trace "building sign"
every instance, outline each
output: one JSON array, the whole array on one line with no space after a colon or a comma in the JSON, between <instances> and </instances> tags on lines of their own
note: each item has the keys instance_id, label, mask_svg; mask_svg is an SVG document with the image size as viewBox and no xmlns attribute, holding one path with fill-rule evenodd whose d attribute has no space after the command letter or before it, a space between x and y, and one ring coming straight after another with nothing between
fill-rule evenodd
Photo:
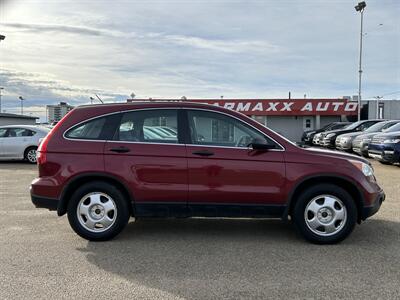
<instances>
[{"instance_id":1,"label":"building sign","mask_svg":"<svg viewBox=\"0 0 400 300\"><path fill-rule=\"evenodd\" d=\"M240 112L246 115L260 116L271 115L291 115L295 116L308 115L357 115L357 102L354 102L343 99L272 99L252 99L248 100L218 99L214 100L210 99L197 99L177 100L169 99L163 101L183 101L201 103L205 103L222 107ZM131 99L130 99L127 101L136 101ZM154 101L158 101L155 98Z\"/></svg>"},{"instance_id":2,"label":"building sign","mask_svg":"<svg viewBox=\"0 0 400 300\"><path fill-rule=\"evenodd\" d=\"M206 103L219 106L240 112L241 112L247 115L357 115L357 102L352 102L341 99L328 100L320 99L304 100L306 99L294 99L292 100L189 100L187 101Z\"/></svg>"}]
</instances>

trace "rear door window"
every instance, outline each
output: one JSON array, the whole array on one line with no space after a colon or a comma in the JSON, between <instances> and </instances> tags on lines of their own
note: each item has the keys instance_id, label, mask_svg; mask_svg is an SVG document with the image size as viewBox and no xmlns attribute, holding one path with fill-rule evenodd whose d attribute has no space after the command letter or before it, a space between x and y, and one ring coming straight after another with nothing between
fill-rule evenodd
<instances>
[{"instance_id":1,"label":"rear door window","mask_svg":"<svg viewBox=\"0 0 400 300\"><path fill-rule=\"evenodd\" d=\"M123 114L119 128L117 130L114 140L133 142L154 143L178 143L178 137L177 110L165 109L157 109L155 110L142 110L127 112Z\"/></svg>"}]
</instances>

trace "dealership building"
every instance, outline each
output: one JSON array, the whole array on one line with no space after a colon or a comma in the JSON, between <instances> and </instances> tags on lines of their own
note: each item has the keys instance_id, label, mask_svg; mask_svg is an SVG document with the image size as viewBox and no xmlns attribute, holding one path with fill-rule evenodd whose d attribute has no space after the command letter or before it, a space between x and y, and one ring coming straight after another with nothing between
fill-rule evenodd
<instances>
[{"instance_id":1,"label":"dealership building","mask_svg":"<svg viewBox=\"0 0 400 300\"><path fill-rule=\"evenodd\" d=\"M216 105L240 112L256 120L266 126L278 132L293 141L299 141L304 130L310 130L324 126L332 122L339 121L346 121L350 119L354 119L357 115L357 102L349 101L345 99L183 99L128 99L127 102L146 101L186 101Z\"/></svg>"}]
</instances>

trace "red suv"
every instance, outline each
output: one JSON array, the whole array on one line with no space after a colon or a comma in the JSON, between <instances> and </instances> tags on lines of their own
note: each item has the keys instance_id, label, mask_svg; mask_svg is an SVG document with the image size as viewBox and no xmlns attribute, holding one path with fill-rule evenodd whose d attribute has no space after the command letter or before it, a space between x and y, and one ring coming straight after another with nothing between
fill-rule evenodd
<instances>
[{"instance_id":1,"label":"red suv","mask_svg":"<svg viewBox=\"0 0 400 300\"><path fill-rule=\"evenodd\" d=\"M67 214L71 226L77 234L89 240L109 240L122 231L131 216L136 218L157 217L209 217L272 218L291 219L301 234L308 240L315 243L336 243L349 235L355 225L378 211L385 196L375 179L371 165L365 159L346 154L301 148L279 135L240 113L214 106L185 102L147 102L140 103L82 106L73 110L57 124L42 142L38 150L39 177L31 183L31 198L35 206L56 210L59 216Z\"/></svg>"}]
</instances>

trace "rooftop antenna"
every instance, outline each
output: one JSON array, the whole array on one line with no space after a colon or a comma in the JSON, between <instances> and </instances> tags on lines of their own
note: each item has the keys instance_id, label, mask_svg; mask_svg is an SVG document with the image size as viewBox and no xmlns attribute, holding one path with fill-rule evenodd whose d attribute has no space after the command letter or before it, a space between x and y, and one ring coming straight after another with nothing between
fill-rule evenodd
<instances>
[{"instance_id":1,"label":"rooftop antenna","mask_svg":"<svg viewBox=\"0 0 400 300\"><path fill-rule=\"evenodd\" d=\"M95 95L99 101L103 104L104 104L103 100L96 94Z\"/></svg>"}]
</instances>

